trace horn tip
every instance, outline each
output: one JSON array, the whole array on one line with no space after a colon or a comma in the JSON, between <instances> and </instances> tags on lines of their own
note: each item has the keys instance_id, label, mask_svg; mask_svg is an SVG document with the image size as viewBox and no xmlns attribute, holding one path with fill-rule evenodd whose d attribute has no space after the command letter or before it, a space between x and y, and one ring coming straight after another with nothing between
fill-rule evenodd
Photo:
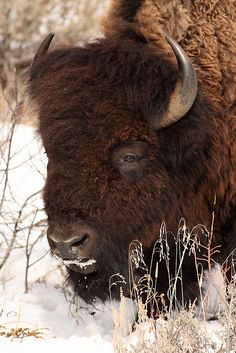
<instances>
[{"instance_id":1,"label":"horn tip","mask_svg":"<svg viewBox=\"0 0 236 353\"><path fill-rule=\"evenodd\" d=\"M51 32L49 32L46 38L50 39L50 42L52 40L55 35L55 33Z\"/></svg>"},{"instance_id":2,"label":"horn tip","mask_svg":"<svg viewBox=\"0 0 236 353\"><path fill-rule=\"evenodd\" d=\"M38 60L47 53L47 51L54 36L54 33L50 32L44 39L38 49L35 55L31 66L33 67Z\"/></svg>"}]
</instances>

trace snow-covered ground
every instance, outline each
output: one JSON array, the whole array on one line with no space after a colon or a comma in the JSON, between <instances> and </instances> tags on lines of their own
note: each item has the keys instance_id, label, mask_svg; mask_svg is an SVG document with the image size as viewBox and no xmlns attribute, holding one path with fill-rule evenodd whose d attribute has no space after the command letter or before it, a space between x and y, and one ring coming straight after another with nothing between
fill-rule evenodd
<instances>
[{"instance_id":1,"label":"snow-covered ground","mask_svg":"<svg viewBox=\"0 0 236 353\"><path fill-rule=\"evenodd\" d=\"M6 262L0 270L0 353L46 353L71 351L91 353L96 352L114 352L113 343L113 317L110 302L103 305L99 302L93 307L89 307L79 300L75 303L70 289L66 286L63 267L51 258L46 238L44 234L46 229L46 217L42 210L43 206L40 191L43 186L47 160L36 134L32 128L23 126L17 126L14 132L8 176L8 185L5 192L0 218L0 262L2 261L16 230L16 237L9 256ZM4 176L4 171L6 167L7 145L2 144L5 148L0 168L0 199L4 190L5 181ZM5 337L12 328L19 332L22 328L22 335L27 332L34 332L43 338L27 337L21 338ZM218 323L202 322L205 331L214 332L222 329ZM132 321L134 307L130 300L126 301L128 321ZM9 125L1 126L0 139L3 143L9 131ZM125 339L127 343L137 341L136 332ZM29 264L27 273L27 262L26 249L28 249Z\"/></svg>"}]
</instances>

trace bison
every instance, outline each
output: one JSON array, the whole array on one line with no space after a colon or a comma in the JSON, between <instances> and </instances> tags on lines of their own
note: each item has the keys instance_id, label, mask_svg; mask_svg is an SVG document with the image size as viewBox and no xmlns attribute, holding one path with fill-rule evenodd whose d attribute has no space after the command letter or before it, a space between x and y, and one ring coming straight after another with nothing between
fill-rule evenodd
<instances>
[{"instance_id":1,"label":"bison","mask_svg":"<svg viewBox=\"0 0 236 353\"><path fill-rule=\"evenodd\" d=\"M230 41L235 35L232 16L225 1L214 2L204 1L177 1L115 0L104 23L104 37L79 47L60 48L47 52L53 35L49 34L38 49L32 64L29 81L30 94L37 107L39 119L39 131L48 157L47 178L44 193L45 208L48 218L48 240L52 253L63 259L76 293L88 302L92 302L95 298L106 300L109 295L109 277L118 272L128 277L128 250L131 242L136 239L142 243L145 262L150 265L154 245L158 237L161 224L165 222L169 234L177 232L180 219L184 218L190 228L200 223L210 229L214 211L214 221L212 246L221 249L214 259L222 263L236 247L236 141L235 94L231 83L235 67L235 57L227 58L223 53L228 49L228 56L235 50ZM191 254L184 258L182 266L182 280L185 300L195 300L199 291L194 258ZM168 276L172 276L176 262L175 237L168 235L170 274L167 270L165 261L160 261L156 286L157 294L167 293L169 284ZM206 246L207 239L202 235L199 240ZM227 34L228 44L221 40ZM177 288L177 297L181 294L181 288ZM223 31L220 36L219 25ZM221 66L214 65L217 60Z\"/></svg>"}]
</instances>

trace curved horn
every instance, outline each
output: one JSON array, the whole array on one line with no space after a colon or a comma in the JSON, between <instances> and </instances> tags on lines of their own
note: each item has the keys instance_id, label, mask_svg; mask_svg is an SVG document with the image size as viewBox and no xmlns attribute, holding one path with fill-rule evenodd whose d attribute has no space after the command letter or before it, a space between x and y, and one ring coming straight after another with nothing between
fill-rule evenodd
<instances>
[{"instance_id":1,"label":"curved horn","mask_svg":"<svg viewBox=\"0 0 236 353\"><path fill-rule=\"evenodd\" d=\"M34 57L32 62L32 66L34 66L40 59L42 57L47 53L49 47L52 40L54 36L54 34L53 33L49 33L46 37L42 42L37 50L37 51Z\"/></svg>"},{"instance_id":2,"label":"curved horn","mask_svg":"<svg viewBox=\"0 0 236 353\"><path fill-rule=\"evenodd\" d=\"M180 73L181 77L177 83L175 89L170 98L168 107L162 119L153 122L155 129L161 129L167 127L181 119L191 108L195 100L197 92L197 78L195 70L187 55L184 51L174 39L168 36L165 37L167 41L173 50L177 60Z\"/></svg>"}]
</instances>

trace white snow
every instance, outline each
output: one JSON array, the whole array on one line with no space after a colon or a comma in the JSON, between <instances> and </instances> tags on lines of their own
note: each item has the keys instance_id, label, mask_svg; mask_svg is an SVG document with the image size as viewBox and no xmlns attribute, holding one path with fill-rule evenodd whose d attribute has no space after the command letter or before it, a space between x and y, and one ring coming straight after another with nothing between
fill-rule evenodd
<instances>
[{"instance_id":1,"label":"white snow","mask_svg":"<svg viewBox=\"0 0 236 353\"><path fill-rule=\"evenodd\" d=\"M115 302L102 304L98 301L93 306L89 306L80 300L73 301L73 293L65 284L64 268L60 263L50 256L47 241L44 235L46 228L46 217L43 211L43 205L40 191L43 186L47 160L39 141L33 129L25 126L17 126L14 133L8 177L8 186L5 192L5 200L2 207L0 218L0 263L4 257L16 225L11 221L19 218L16 238L9 257L0 272L0 335L4 332L9 332L10 328L21 329L40 330L42 338L27 337L21 338L12 338L0 337L0 353L46 353L71 351L91 353L96 352L109 353L114 352L113 343L113 320L114 310L119 308L119 303ZM126 309L124 314L127 327L131 325L136 313L135 304L128 298L125 302ZM2 153L0 172L0 196L2 196L4 185L4 170L6 166L6 158L8 150L6 146ZM219 324L204 322L205 328L211 332L222 329ZM5 141L9 130L9 125L1 126L0 135L1 141ZM26 266L26 243L28 239L28 251L32 250L29 260L30 267L27 275ZM135 332L127 338L127 343L137 341ZM90 259L87 263L75 263L81 267L93 264L96 260ZM212 300L210 306L212 311L216 310ZM211 287L209 291L216 293Z\"/></svg>"},{"instance_id":2,"label":"white snow","mask_svg":"<svg viewBox=\"0 0 236 353\"><path fill-rule=\"evenodd\" d=\"M204 277L205 279L203 283L202 287L204 291L204 310L206 319L210 319L217 316L221 315L225 310L227 305L225 295L225 291L226 285L224 276L221 269L220 265L216 264L210 271L208 270L204 272Z\"/></svg>"},{"instance_id":3,"label":"white snow","mask_svg":"<svg viewBox=\"0 0 236 353\"><path fill-rule=\"evenodd\" d=\"M96 263L96 260L91 258L84 262L82 262L79 260L63 260L63 263L66 265L64 266L74 265L72 264L76 265L81 268L85 268L92 265Z\"/></svg>"}]
</instances>

